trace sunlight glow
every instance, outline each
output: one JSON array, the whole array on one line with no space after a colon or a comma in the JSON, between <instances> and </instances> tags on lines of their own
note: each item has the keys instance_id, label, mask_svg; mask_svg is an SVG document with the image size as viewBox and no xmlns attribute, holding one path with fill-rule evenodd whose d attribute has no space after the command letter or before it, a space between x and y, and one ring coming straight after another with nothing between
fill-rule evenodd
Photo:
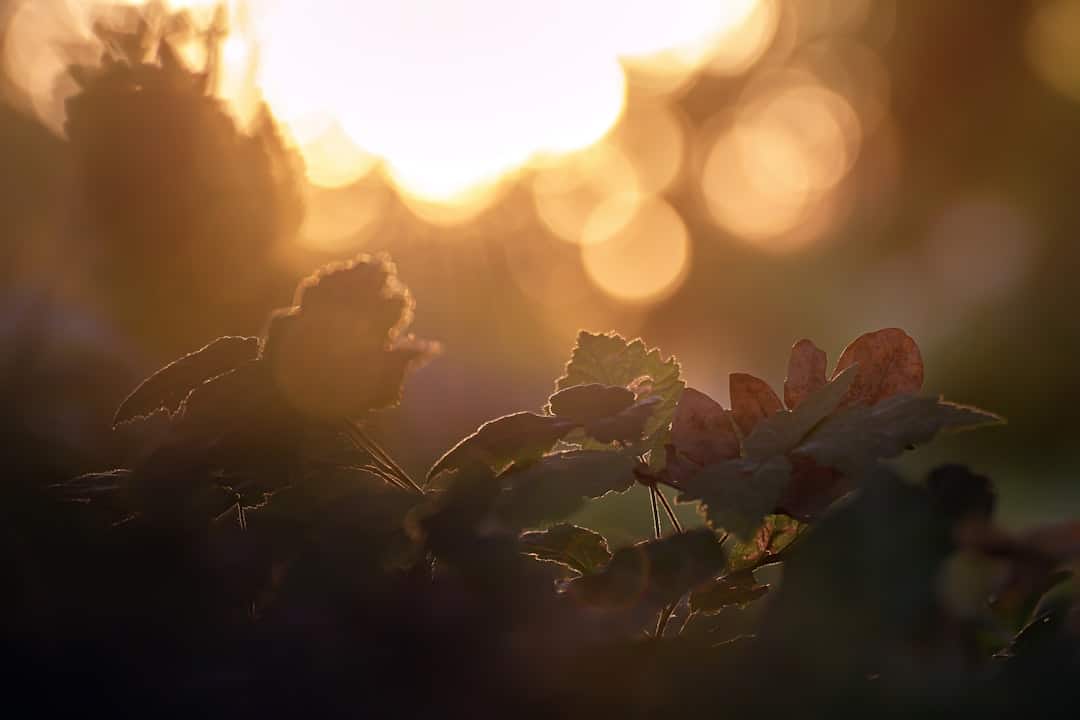
<instances>
[{"instance_id":1,"label":"sunlight glow","mask_svg":"<svg viewBox=\"0 0 1080 720\"><path fill-rule=\"evenodd\" d=\"M720 56L717 43L739 45L761 46L765 32L755 29L771 16L775 0L730 0L705 4L697 0L554 0L544 3L512 3L488 0L378 2L374 0L229 0L230 35L224 43L218 93L233 105L240 118L250 118L257 104L256 88L299 145L314 183L334 188L362 177L379 163L397 189L426 202L453 204L477 188L491 185L533 163L593 146L612 129L624 111L627 65L636 72L689 75ZM90 40L94 12L103 6L93 0L34 0L20 5L12 34L16 38L19 81L55 129L62 127L62 96L58 103L54 85L65 69L58 49L72 39ZM212 0L168 0L158 3L172 9L191 8L204 20L218 3ZM147 5L149 0L122 0L129 5Z\"/></svg>"},{"instance_id":2,"label":"sunlight glow","mask_svg":"<svg viewBox=\"0 0 1080 720\"><path fill-rule=\"evenodd\" d=\"M676 210L660 198L653 198L639 206L628 222L606 237L582 246L582 256L585 270L590 280L605 293L619 300L630 303L655 302L673 293L683 281L689 266L690 246L687 228Z\"/></svg>"}]
</instances>

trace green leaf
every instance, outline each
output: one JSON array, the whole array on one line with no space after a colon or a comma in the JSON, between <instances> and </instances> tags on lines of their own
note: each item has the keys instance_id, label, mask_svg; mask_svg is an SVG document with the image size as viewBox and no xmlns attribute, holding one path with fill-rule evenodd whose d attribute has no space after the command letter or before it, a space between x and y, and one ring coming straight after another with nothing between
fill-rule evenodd
<instances>
[{"instance_id":1,"label":"green leaf","mask_svg":"<svg viewBox=\"0 0 1080 720\"><path fill-rule=\"evenodd\" d=\"M125 398L115 413L112 423L114 427L152 414L163 410L171 415L176 413L185 399L194 389L213 378L233 370L242 364L256 358L259 352L259 339L255 337L241 337L225 336L217 339L200 349L186 355L161 368L146 379Z\"/></svg>"},{"instance_id":2,"label":"green leaf","mask_svg":"<svg viewBox=\"0 0 1080 720\"><path fill-rule=\"evenodd\" d=\"M750 570L777 560L786 548L810 526L786 515L769 515L750 539L744 542L737 541L733 538L724 545L728 555L728 570L734 572Z\"/></svg>"},{"instance_id":3,"label":"green leaf","mask_svg":"<svg viewBox=\"0 0 1080 720\"><path fill-rule=\"evenodd\" d=\"M759 462L774 456L787 453L799 443L811 430L839 407L855 378L855 365L835 377L832 381L810 394L792 411L780 411L760 421L743 443L743 456Z\"/></svg>"},{"instance_id":4,"label":"green leaf","mask_svg":"<svg viewBox=\"0 0 1080 720\"><path fill-rule=\"evenodd\" d=\"M613 416L633 406L635 399L635 393L624 386L618 386L590 383L581 385L575 385L558 391L550 397L547 409L551 414L583 424Z\"/></svg>"},{"instance_id":5,"label":"green leaf","mask_svg":"<svg viewBox=\"0 0 1080 720\"><path fill-rule=\"evenodd\" d=\"M725 554L713 532L706 529L697 529L657 540L642 542L615 552L610 562L599 570L567 583L567 591L570 596L588 605L609 608L643 605L658 608L675 601L686 592L709 579L725 565Z\"/></svg>"},{"instance_id":6,"label":"green leaf","mask_svg":"<svg viewBox=\"0 0 1080 720\"><path fill-rule=\"evenodd\" d=\"M556 389L560 391L573 386L597 383L612 386L627 386L644 377L649 377L651 386L650 396L661 398L644 428L645 435L652 439L649 446L653 450L650 462L655 465L662 464L664 457L663 447L667 440L667 431L685 383L680 378L680 366L673 356L665 360L658 349L649 349L640 338L629 342L616 333L596 334L583 331L579 335L564 375L557 380Z\"/></svg>"},{"instance_id":7,"label":"green leaf","mask_svg":"<svg viewBox=\"0 0 1080 720\"><path fill-rule=\"evenodd\" d=\"M859 405L842 411L820 423L793 451L812 458L821 465L838 469L852 476L877 460L893 458L912 446L928 442L943 430L958 430L1003 422L1000 417L977 408L954 404L933 398L898 395L871 406Z\"/></svg>"},{"instance_id":8,"label":"green leaf","mask_svg":"<svg viewBox=\"0 0 1080 720\"><path fill-rule=\"evenodd\" d=\"M707 523L713 528L726 530L740 538L749 539L758 530L764 517L772 513L791 479L791 465L786 457L779 455L759 465L745 459L723 462L708 466L694 476L683 481L678 502L699 501Z\"/></svg>"},{"instance_id":9,"label":"green leaf","mask_svg":"<svg viewBox=\"0 0 1080 720\"><path fill-rule=\"evenodd\" d=\"M499 473L512 463L524 464L536 459L552 448L557 441L579 424L562 418L526 412L519 412L495 419L481 425L478 430L461 441L445 454L432 466L427 475L428 481L444 470L453 470L472 463L481 463L490 467L495 473Z\"/></svg>"},{"instance_id":10,"label":"green leaf","mask_svg":"<svg viewBox=\"0 0 1080 720\"><path fill-rule=\"evenodd\" d=\"M692 611L710 614L732 606L744 606L768 593L769 584L758 584L750 570L730 574L708 582L694 589L690 596L690 607Z\"/></svg>"},{"instance_id":11,"label":"green leaf","mask_svg":"<svg viewBox=\"0 0 1080 720\"><path fill-rule=\"evenodd\" d=\"M520 469L512 469L501 476L502 490L496 502L495 512L499 520L511 527L535 527L562 520L577 511L587 499L599 498L610 492L624 492L635 484L634 468L639 464L633 451L574 450L545 456L532 464Z\"/></svg>"},{"instance_id":12,"label":"green leaf","mask_svg":"<svg viewBox=\"0 0 1080 720\"><path fill-rule=\"evenodd\" d=\"M605 537L593 531L576 525L561 523L546 530L528 532L521 535L520 540L526 552L544 560L559 562L583 574L593 573L610 560L612 556Z\"/></svg>"}]
</instances>

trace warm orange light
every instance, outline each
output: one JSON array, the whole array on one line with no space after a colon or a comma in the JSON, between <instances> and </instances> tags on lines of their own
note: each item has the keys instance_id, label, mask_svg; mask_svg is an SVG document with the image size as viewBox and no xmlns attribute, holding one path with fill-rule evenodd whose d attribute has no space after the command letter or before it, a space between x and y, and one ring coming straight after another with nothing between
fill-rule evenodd
<instances>
[{"instance_id":1,"label":"warm orange light","mask_svg":"<svg viewBox=\"0 0 1080 720\"><path fill-rule=\"evenodd\" d=\"M509 3L498 0L403 0L396 2L349 0L228 0L230 36L222 47L218 91L244 119L257 108L255 88L296 140L314 182L335 187L364 175L378 157L389 179L406 195L439 205L455 204L476 188L490 186L539 159L575 152L596 144L617 123L625 104L626 62L639 71L688 75L715 58L716 43L737 41L731 28L756 27L760 2L772 8L774 0L729 0L707 4L696 0L555 0L543 3ZM64 94L53 91L67 64L59 49L73 39L91 40L92 13L104 4L95 0L23 0L12 36L20 41L8 48L8 64L35 102L35 110L60 129ZM196 9L197 18L207 23L218 0L168 0L166 7ZM120 0L132 5L144 5L148 0Z\"/></svg>"},{"instance_id":2,"label":"warm orange light","mask_svg":"<svg viewBox=\"0 0 1080 720\"><path fill-rule=\"evenodd\" d=\"M641 205L627 223L606 238L582 246L582 257L587 275L598 288L615 299L629 303L646 303L659 301L673 293L681 284L689 268L690 244L687 229L679 214L665 201L654 197Z\"/></svg>"}]
</instances>

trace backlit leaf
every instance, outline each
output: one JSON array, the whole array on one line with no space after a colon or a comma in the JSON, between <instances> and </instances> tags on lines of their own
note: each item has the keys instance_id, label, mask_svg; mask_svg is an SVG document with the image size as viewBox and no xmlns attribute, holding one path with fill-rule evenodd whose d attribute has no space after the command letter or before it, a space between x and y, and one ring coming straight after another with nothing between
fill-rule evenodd
<instances>
[{"instance_id":1,"label":"backlit leaf","mask_svg":"<svg viewBox=\"0 0 1080 720\"><path fill-rule=\"evenodd\" d=\"M700 501L702 511L708 524L713 528L726 530L743 539L750 539L761 525L763 518L773 512L791 478L791 463L781 454L759 465L745 459L728 461L708 466L696 475L683 482L678 502Z\"/></svg>"},{"instance_id":2,"label":"backlit leaf","mask_svg":"<svg viewBox=\"0 0 1080 720\"><path fill-rule=\"evenodd\" d=\"M549 398L548 409L551 414L583 424L617 415L632 406L635 400L635 395L633 391L624 386L605 385L597 383L590 383L581 385L575 385L558 391Z\"/></svg>"},{"instance_id":3,"label":"backlit leaf","mask_svg":"<svg viewBox=\"0 0 1080 720\"><path fill-rule=\"evenodd\" d=\"M541 559L559 562L583 574L593 573L610 560L612 555L605 538L594 531L575 525L562 523L545 530L528 532L521 535L520 541L525 551Z\"/></svg>"},{"instance_id":4,"label":"backlit leaf","mask_svg":"<svg viewBox=\"0 0 1080 720\"><path fill-rule=\"evenodd\" d=\"M501 522L511 527L536 527L563 520L578 510L586 500L598 498L610 492L624 492L635 484L633 471L639 461L631 451L575 450L548 455L521 469L511 469L499 478L503 488L495 504L495 514Z\"/></svg>"},{"instance_id":5,"label":"backlit leaf","mask_svg":"<svg viewBox=\"0 0 1080 720\"><path fill-rule=\"evenodd\" d=\"M226 336L217 339L207 345L172 362L155 372L126 397L117 410L113 419L114 426L150 415L159 410L164 410L171 414L175 414L184 400L192 390L207 381L230 371L242 364L257 357L259 350L259 339L255 337L242 337Z\"/></svg>"},{"instance_id":6,"label":"backlit leaf","mask_svg":"<svg viewBox=\"0 0 1080 720\"><path fill-rule=\"evenodd\" d=\"M748 458L760 461L776 455L786 453L796 446L812 429L837 409L848 391L854 378L854 370L849 370L838 375L830 382L811 394L792 411L779 411L757 425L754 431L744 440L743 453Z\"/></svg>"},{"instance_id":7,"label":"backlit leaf","mask_svg":"<svg viewBox=\"0 0 1080 720\"><path fill-rule=\"evenodd\" d=\"M633 605L645 605L656 609L677 599L687 591L707 580L724 567L725 554L714 534L706 529L699 529L656 540L642 542L616 551L609 563L596 572L574 580L568 584L567 590L571 597L589 605L612 608Z\"/></svg>"},{"instance_id":8,"label":"backlit leaf","mask_svg":"<svg viewBox=\"0 0 1080 720\"><path fill-rule=\"evenodd\" d=\"M751 571L732 573L718 579L711 580L696 588L690 593L690 607L693 612L714 613L728 607L737 606L744 606L768 593L769 585L757 583Z\"/></svg>"},{"instance_id":9,"label":"backlit leaf","mask_svg":"<svg viewBox=\"0 0 1080 720\"><path fill-rule=\"evenodd\" d=\"M760 422L783 409L782 403L770 386L764 380L745 373L731 373L729 380L732 411L735 422L744 437L749 436Z\"/></svg>"},{"instance_id":10,"label":"backlit leaf","mask_svg":"<svg viewBox=\"0 0 1080 720\"><path fill-rule=\"evenodd\" d=\"M679 400L672 423L670 441L680 453L700 465L709 465L723 460L737 458L740 451L738 437L733 426L732 413L703 393L693 388L686 388Z\"/></svg>"},{"instance_id":11,"label":"backlit leaf","mask_svg":"<svg viewBox=\"0 0 1080 720\"><path fill-rule=\"evenodd\" d=\"M728 569L734 572L749 570L776 560L785 549L810 526L786 515L769 515L750 539L742 543L732 538L725 545L728 555Z\"/></svg>"},{"instance_id":12,"label":"backlit leaf","mask_svg":"<svg viewBox=\"0 0 1080 720\"><path fill-rule=\"evenodd\" d=\"M912 446L926 443L943 430L956 430L1000 423L1001 417L976 408L949 403L933 398L899 395L873 405L855 405L822 421L794 451L814 459L818 464L854 475L876 460L893 458Z\"/></svg>"},{"instance_id":13,"label":"backlit leaf","mask_svg":"<svg viewBox=\"0 0 1080 720\"><path fill-rule=\"evenodd\" d=\"M914 340L902 330L895 328L887 328L862 335L847 346L838 360L834 376L857 363L858 370L847 397L843 400L842 407L848 407L859 404L871 405L897 395L917 393L923 386L924 368L920 350Z\"/></svg>"},{"instance_id":14,"label":"backlit leaf","mask_svg":"<svg viewBox=\"0 0 1080 720\"><path fill-rule=\"evenodd\" d=\"M481 425L478 430L461 441L445 454L432 466L427 475L429 480L442 471L456 469L468 464L477 462L485 464L498 473L512 463L526 463L541 456L578 424L562 418L526 412L519 412L495 419Z\"/></svg>"},{"instance_id":15,"label":"backlit leaf","mask_svg":"<svg viewBox=\"0 0 1080 720\"><path fill-rule=\"evenodd\" d=\"M792 346L788 367L787 377L784 386L784 400L788 409L794 410L811 394L826 384L827 360L826 353L820 349L809 339L802 339Z\"/></svg>"},{"instance_id":16,"label":"backlit leaf","mask_svg":"<svg viewBox=\"0 0 1080 720\"><path fill-rule=\"evenodd\" d=\"M675 412L675 408L684 386L680 376L680 366L673 356L664 360L658 348L649 349L640 338L629 342L616 333L598 334L581 331L578 337L564 375L557 380L555 389L560 390L578 385L596 383L613 386L632 386L644 390L646 384L641 379L648 378L648 395L661 398L644 429L645 435L654 439L650 446L652 450L652 463L662 463L667 435L666 430Z\"/></svg>"}]
</instances>

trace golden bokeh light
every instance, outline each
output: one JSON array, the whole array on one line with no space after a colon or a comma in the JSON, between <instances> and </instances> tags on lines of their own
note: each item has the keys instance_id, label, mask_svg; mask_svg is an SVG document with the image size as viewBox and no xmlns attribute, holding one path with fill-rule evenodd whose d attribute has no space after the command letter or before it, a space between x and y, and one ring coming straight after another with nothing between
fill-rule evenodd
<instances>
[{"instance_id":1,"label":"golden bokeh light","mask_svg":"<svg viewBox=\"0 0 1080 720\"><path fill-rule=\"evenodd\" d=\"M625 107L627 65L636 72L666 74L673 65L686 77L717 56L718 43L743 43L745 33L729 29L756 27L760 6L771 7L775 0L731 0L712 4L691 0L594 0L590 2L506 3L495 0L364 2L352 0L231 0L227 3L230 35L223 44L217 91L242 119L251 119L261 96L298 144L314 183L336 187L366 175L377 157L397 189L426 202L453 204L477 187L490 186L541 158L576 152L594 145L615 126ZM63 100L75 87L56 87L67 66L61 48L93 41L92 22L105 3L92 0L23 0L12 25L7 64L41 116L57 131L63 125ZM216 0L172 0L160 4L171 9L196 9L196 21L209 22ZM127 5L146 5L149 0L121 0Z\"/></svg>"},{"instance_id":2,"label":"golden bokeh light","mask_svg":"<svg viewBox=\"0 0 1080 720\"><path fill-rule=\"evenodd\" d=\"M338 124L332 123L324 132L302 147L308 178L312 184L325 188L339 188L352 184L369 173L378 164L378 159L359 148L341 128Z\"/></svg>"},{"instance_id":3,"label":"golden bokeh light","mask_svg":"<svg viewBox=\"0 0 1080 720\"><path fill-rule=\"evenodd\" d=\"M708 72L721 75L736 75L747 71L768 49L778 28L780 16L779 0L761 0L753 5L739 19L721 32L712 42L707 68Z\"/></svg>"},{"instance_id":4,"label":"golden bokeh light","mask_svg":"<svg viewBox=\"0 0 1080 720\"><path fill-rule=\"evenodd\" d=\"M1062 95L1076 101L1080 101L1080 0L1052 0L1037 7L1029 23L1025 38L1025 47L1030 64L1042 80L1050 87Z\"/></svg>"},{"instance_id":5,"label":"golden bokeh light","mask_svg":"<svg viewBox=\"0 0 1080 720\"><path fill-rule=\"evenodd\" d=\"M571 243L583 243L585 227L594 213L601 207L608 223L617 226L629 221L643 192L637 172L629 156L613 143L601 143L538 172L532 182L533 197L538 216L547 228L557 237Z\"/></svg>"},{"instance_id":6,"label":"golden bokeh light","mask_svg":"<svg viewBox=\"0 0 1080 720\"><path fill-rule=\"evenodd\" d=\"M733 119L710 139L706 137L708 148L702 168L701 185L707 209L716 223L736 236L771 250L792 250L817 237L817 233L793 232L811 219L819 220L834 188L848 174L858 155L862 140L860 119L844 97L816 83L813 77L802 73L785 73L761 82L742 102Z\"/></svg>"},{"instance_id":7,"label":"golden bokeh light","mask_svg":"<svg viewBox=\"0 0 1080 720\"><path fill-rule=\"evenodd\" d=\"M651 198L640 205L627 223L603 241L583 245L581 249L585 271L591 281L606 294L622 302L640 304L657 302L673 293L681 284L689 270L690 258L690 243L687 229L679 213L666 202L658 198Z\"/></svg>"}]
</instances>

